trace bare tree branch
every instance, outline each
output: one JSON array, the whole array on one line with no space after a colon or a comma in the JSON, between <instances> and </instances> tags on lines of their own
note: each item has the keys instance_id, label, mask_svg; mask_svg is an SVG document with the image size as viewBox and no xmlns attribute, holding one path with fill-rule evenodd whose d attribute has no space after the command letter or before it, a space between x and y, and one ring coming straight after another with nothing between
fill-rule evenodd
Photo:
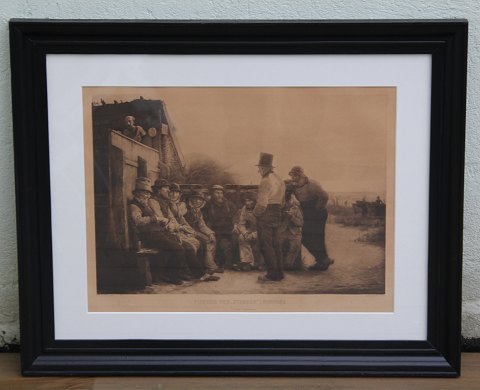
<instances>
[{"instance_id":1,"label":"bare tree branch","mask_svg":"<svg viewBox=\"0 0 480 390\"><path fill-rule=\"evenodd\" d=\"M226 168L212 158L207 156L196 156L196 158L189 162L186 171L186 182L193 184L204 184L208 185L217 184L236 184L234 175L226 170Z\"/></svg>"}]
</instances>

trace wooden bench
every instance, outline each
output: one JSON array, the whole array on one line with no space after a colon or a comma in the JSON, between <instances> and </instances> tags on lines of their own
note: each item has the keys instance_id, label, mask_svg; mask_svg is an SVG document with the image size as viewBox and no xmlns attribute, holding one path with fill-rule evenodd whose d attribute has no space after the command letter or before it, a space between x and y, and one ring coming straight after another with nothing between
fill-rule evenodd
<instances>
[{"instance_id":1,"label":"wooden bench","mask_svg":"<svg viewBox=\"0 0 480 390\"><path fill-rule=\"evenodd\" d=\"M136 248L136 259L138 268L140 275L144 281L145 286L150 286L153 281L150 262L150 257L153 255L158 255L159 251L155 249L143 247L141 241L137 241L135 248Z\"/></svg>"},{"instance_id":2,"label":"wooden bench","mask_svg":"<svg viewBox=\"0 0 480 390\"><path fill-rule=\"evenodd\" d=\"M161 254L161 250L156 249L144 246L139 236L136 228L129 223L129 231L130 245L129 245L132 255L135 256L141 283L145 286L150 286L154 282L156 278L162 278L161 271L161 267L158 262L159 259L158 255ZM152 257L158 257L154 262L151 261Z\"/></svg>"}]
</instances>

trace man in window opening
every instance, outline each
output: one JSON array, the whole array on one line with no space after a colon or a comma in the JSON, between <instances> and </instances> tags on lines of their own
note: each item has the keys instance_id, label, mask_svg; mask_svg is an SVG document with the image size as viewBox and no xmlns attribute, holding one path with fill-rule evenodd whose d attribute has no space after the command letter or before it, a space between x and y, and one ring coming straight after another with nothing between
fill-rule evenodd
<instances>
[{"instance_id":1,"label":"man in window opening","mask_svg":"<svg viewBox=\"0 0 480 390\"><path fill-rule=\"evenodd\" d=\"M142 142L142 141L147 135L147 134L144 129L140 126L135 125L135 117L129 115L124 118L124 124L125 126L122 132L124 135L138 142Z\"/></svg>"}]
</instances>

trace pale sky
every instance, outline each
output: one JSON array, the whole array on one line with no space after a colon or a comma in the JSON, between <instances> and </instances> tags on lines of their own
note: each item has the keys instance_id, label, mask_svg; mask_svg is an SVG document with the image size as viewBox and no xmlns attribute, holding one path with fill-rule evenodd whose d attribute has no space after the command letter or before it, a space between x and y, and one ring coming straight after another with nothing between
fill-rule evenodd
<instances>
[{"instance_id":1,"label":"pale sky","mask_svg":"<svg viewBox=\"0 0 480 390\"><path fill-rule=\"evenodd\" d=\"M162 99L166 104L168 113L176 128L176 135L184 156L194 153L204 154L214 158L236 175L239 184L257 184L260 178L256 166L260 152L273 153L275 170L282 178L287 178L291 166L298 165L303 167L307 176L318 180L327 191L355 191L386 192L387 148L390 161L393 161L395 114L395 88L179 88L152 88L136 93L137 98L141 94L146 99Z\"/></svg>"}]
</instances>

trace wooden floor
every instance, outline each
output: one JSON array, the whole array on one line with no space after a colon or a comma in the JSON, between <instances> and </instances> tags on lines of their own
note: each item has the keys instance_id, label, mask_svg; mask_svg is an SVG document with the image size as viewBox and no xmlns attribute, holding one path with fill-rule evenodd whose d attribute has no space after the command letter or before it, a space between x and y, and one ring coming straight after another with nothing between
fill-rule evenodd
<instances>
[{"instance_id":1,"label":"wooden floor","mask_svg":"<svg viewBox=\"0 0 480 390\"><path fill-rule=\"evenodd\" d=\"M19 373L19 355L12 353L2 353L0 357L0 389L29 390L124 390L147 390L201 389L205 390L228 389L238 390L243 389L281 390L292 389L321 390L352 390L357 389L392 390L405 389L409 390L424 389L441 390L445 389L480 390L480 353L463 353L462 358L462 377L453 379L393 378L253 378L183 378L161 377L130 377L126 378L110 377L66 377L22 378Z\"/></svg>"}]
</instances>

